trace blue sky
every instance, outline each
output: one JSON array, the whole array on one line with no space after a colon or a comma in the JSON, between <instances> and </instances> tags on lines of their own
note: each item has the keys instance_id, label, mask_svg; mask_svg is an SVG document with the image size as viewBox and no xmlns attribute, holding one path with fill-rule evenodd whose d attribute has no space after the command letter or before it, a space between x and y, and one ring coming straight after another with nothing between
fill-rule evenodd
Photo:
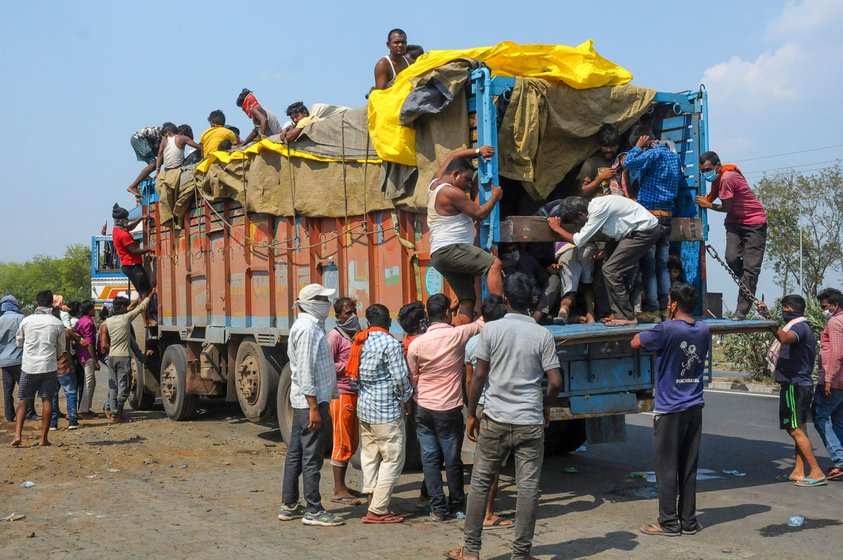
<instances>
[{"instance_id":1,"label":"blue sky","mask_svg":"<svg viewBox=\"0 0 843 560\"><path fill-rule=\"evenodd\" d=\"M632 71L635 84L670 91L692 89L704 81L710 94L711 146L727 161L737 161L752 180L762 177L760 171L790 166L809 171L843 156L843 147L813 150L838 144L843 113L834 109L841 84L843 2L827 0L682 3L664 3L525 1L499 9L492 3L454 3L401 4L371 1L364 4L327 0L314 5L259 1L189 4L153 1L141 3L107 2L22 2L5 5L0 27L1 119L8 133L0 136L0 185L4 194L1 261L24 260L36 254L60 255L68 243L85 243L109 216L112 203L132 204L124 189L141 167L128 144L134 130L168 120L190 123L198 136L211 109L223 109L230 123L247 130L247 120L233 102L243 86L254 90L263 104L279 114L293 100L360 106L372 80L372 66L385 52L385 33L394 26L406 29L410 41L431 49L465 48L503 42L575 44L592 38L599 53ZM709 266L710 291L735 292L716 264ZM713 215L712 241L722 249L724 238L720 215ZM770 297L779 292L766 272L760 288ZM781 157L749 159L803 150L813 151Z\"/></svg>"}]
</instances>

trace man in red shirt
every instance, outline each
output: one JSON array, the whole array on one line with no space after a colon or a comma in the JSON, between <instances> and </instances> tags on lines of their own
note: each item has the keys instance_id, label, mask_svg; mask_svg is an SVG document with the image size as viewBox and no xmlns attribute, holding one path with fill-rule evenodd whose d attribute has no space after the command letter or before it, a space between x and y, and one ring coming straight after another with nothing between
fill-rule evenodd
<instances>
[{"instance_id":1,"label":"man in red shirt","mask_svg":"<svg viewBox=\"0 0 843 560\"><path fill-rule=\"evenodd\" d=\"M767 222L765 209L753 192L739 169L733 165L723 165L715 152L709 151L700 155L700 171L704 180L712 183L712 190L707 196L697 196L697 204L703 208L726 213L725 224L727 235L725 259L728 265L745 286L754 294L762 266L766 243L767 231ZM739 289L737 304L733 319L744 320L751 309L752 303ZM718 198L722 202L719 204L712 202Z\"/></svg>"},{"instance_id":2,"label":"man in red shirt","mask_svg":"<svg viewBox=\"0 0 843 560\"><path fill-rule=\"evenodd\" d=\"M819 367L820 371L812 404L812 415L815 427L823 440L833 465L826 475L828 480L843 478L843 294L836 289L828 288L817 294L824 315L828 322L820 337L820 358Z\"/></svg>"},{"instance_id":3,"label":"man in red shirt","mask_svg":"<svg viewBox=\"0 0 843 560\"><path fill-rule=\"evenodd\" d=\"M121 264L121 270L129 279L139 295L139 299L143 300L151 292L152 287L143 264L143 256L154 252L152 248L141 249L130 232L142 219L128 221L129 212L115 204L113 208L112 216L114 220L114 226L112 234L113 244ZM148 318L146 312L143 316L148 325Z\"/></svg>"}]
</instances>

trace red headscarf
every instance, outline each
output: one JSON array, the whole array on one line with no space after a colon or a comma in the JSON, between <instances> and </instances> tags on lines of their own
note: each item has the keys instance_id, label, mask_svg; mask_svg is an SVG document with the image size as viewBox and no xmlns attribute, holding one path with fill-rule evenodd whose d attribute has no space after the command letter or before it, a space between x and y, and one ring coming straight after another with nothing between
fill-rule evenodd
<instances>
[{"instance_id":1,"label":"red headscarf","mask_svg":"<svg viewBox=\"0 0 843 560\"><path fill-rule=\"evenodd\" d=\"M251 119L253 114L253 110L257 107L260 107L260 105L253 93L250 92L244 99L241 107L245 114Z\"/></svg>"},{"instance_id":2,"label":"red headscarf","mask_svg":"<svg viewBox=\"0 0 843 560\"><path fill-rule=\"evenodd\" d=\"M346 376L352 379L357 379L359 375L359 371L362 347L371 333L377 331L386 333L391 335L388 330L378 327L371 327L358 333L354 338L350 352L346 368Z\"/></svg>"}]
</instances>

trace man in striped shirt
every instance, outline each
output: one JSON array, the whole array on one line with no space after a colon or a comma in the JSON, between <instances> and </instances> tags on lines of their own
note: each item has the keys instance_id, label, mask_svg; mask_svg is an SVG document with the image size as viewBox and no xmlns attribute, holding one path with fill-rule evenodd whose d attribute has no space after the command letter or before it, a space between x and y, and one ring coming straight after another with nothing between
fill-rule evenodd
<instances>
[{"instance_id":1,"label":"man in striped shirt","mask_svg":"<svg viewBox=\"0 0 843 560\"><path fill-rule=\"evenodd\" d=\"M356 336L355 343L363 341L359 353L358 364L353 364L354 350L349 360L349 370L357 369L358 401L358 413L361 431L361 465L363 473L363 492L369 495L369 508L363 523L400 523L404 518L389 511L389 505L394 487L400 477L405 461L406 426L404 417L409 409L408 404L413 392L401 343L388 332L391 322L389 311L384 305L374 304L367 308L366 315L370 328Z\"/></svg>"}]
</instances>

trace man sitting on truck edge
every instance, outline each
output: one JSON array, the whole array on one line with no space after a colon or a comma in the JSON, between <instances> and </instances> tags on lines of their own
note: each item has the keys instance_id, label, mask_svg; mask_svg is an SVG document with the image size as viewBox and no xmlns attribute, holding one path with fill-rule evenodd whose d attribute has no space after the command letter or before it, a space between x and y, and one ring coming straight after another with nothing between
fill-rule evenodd
<instances>
[{"instance_id":1,"label":"man sitting on truck edge","mask_svg":"<svg viewBox=\"0 0 843 560\"><path fill-rule=\"evenodd\" d=\"M473 180L475 169L469 158L474 157L492 158L495 149L489 145L480 148L459 150L451 154L445 161L429 184L427 202L428 227L430 231L430 250L432 266L445 277L459 301L459 315L454 322L455 326L471 321L476 301L475 276L486 276L489 293L503 294L502 262L490 253L474 245L475 235L475 222L485 219L492 211L495 205L502 197L502 188L492 185L492 196L480 207L468 196Z\"/></svg>"},{"instance_id":2,"label":"man sitting on truck edge","mask_svg":"<svg viewBox=\"0 0 843 560\"><path fill-rule=\"evenodd\" d=\"M166 121L162 126L145 127L135 132L130 139L130 143L134 151L138 161L146 162L146 165L126 190L136 196L142 195L138 189L141 182L147 178L155 168L155 165L162 135L162 128L174 124Z\"/></svg>"},{"instance_id":3,"label":"man sitting on truck edge","mask_svg":"<svg viewBox=\"0 0 843 560\"><path fill-rule=\"evenodd\" d=\"M203 157L206 157L212 153L220 149L220 143L227 140L229 146L237 143L237 138L234 132L225 126L226 117L221 110L214 110L209 114L208 119L210 127L204 131L200 137L200 141Z\"/></svg>"},{"instance_id":4,"label":"man sitting on truck edge","mask_svg":"<svg viewBox=\"0 0 843 560\"><path fill-rule=\"evenodd\" d=\"M815 427L828 451L832 466L826 476L829 481L843 477L843 294L833 288L826 288L817 295L824 316L828 322L820 337L820 372L812 404L812 415Z\"/></svg>"},{"instance_id":5,"label":"man sitting on truck edge","mask_svg":"<svg viewBox=\"0 0 843 560\"><path fill-rule=\"evenodd\" d=\"M154 248L141 249L130 232L142 221L142 218L128 221L129 211L115 204L112 213L114 224L112 232L112 241L121 264L121 270L127 277L138 293L140 299L144 299L151 291L152 287L144 266L144 255L154 254ZM144 319L148 325L151 324L145 312Z\"/></svg>"},{"instance_id":6,"label":"man sitting on truck edge","mask_svg":"<svg viewBox=\"0 0 843 560\"><path fill-rule=\"evenodd\" d=\"M704 180L712 183L711 191L705 196L699 196L695 199L700 207L726 213L724 224L727 232L725 258L728 266L748 289L754 294L762 266L766 243L767 231L767 222L765 208L752 191L746 179L735 165L721 163L719 156L714 151L707 151L700 156L700 171ZM738 297L734 320L744 320L751 309L752 303L744 294L742 290L738 290ZM716 205L713 201L720 197L721 203Z\"/></svg>"},{"instance_id":7,"label":"man sitting on truck edge","mask_svg":"<svg viewBox=\"0 0 843 560\"><path fill-rule=\"evenodd\" d=\"M679 157L656 139L653 131L643 125L635 125L630 134L629 141L635 145L627 153L623 163L625 169L639 171L640 184L636 201L657 218L659 235L655 243L644 255L641 265L642 279L646 296L640 316L641 322L657 322L666 316L667 298L670 286L670 279L667 267L672 224L671 219L681 176Z\"/></svg>"},{"instance_id":8,"label":"man sitting on truck edge","mask_svg":"<svg viewBox=\"0 0 843 560\"><path fill-rule=\"evenodd\" d=\"M241 146L247 145L256 139L262 139L279 134L281 131L281 126L276 116L270 111L261 106L251 90L244 88L239 95L236 101L237 106L241 108L246 115L252 120L254 127L245 140L237 145Z\"/></svg>"},{"instance_id":9,"label":"man sitting on truck edge","mask_svg":"<svg viewBox=\"0 0 843 560\"><path fill-rule=\"evenodd\" d=\"M336 373L324 331L324 322L328 317L331 305L329 299L336 291L314 283L301 288L295 305L300 311L290 330L287 350L291 372L290 402L293 409L293 419L290 440L287 445L284 470L282 494L282 502L277 519L284 521L302 517L302 524L314 526L338 526L344 524L344 520L324 510L321 503L320 484L323 461L326 423L329 418L329 402L338 397ZM306 506L299 502L299 476L303 476L303 490Z\"/></svg>"},{"instance_id":10,"label":"man sitting on truck edge","mask_svg":"<svg viewBox=\"0 0 843 560\"><path fill-rule=\"evenodd\" d=\"M636 335L631 342L631 347L658 353L658 359L655 388L654 423L654 454L659 500L658 522L643 525L640 530L645 534L671 536L695 534L703 528L696 518L696 479L702 428L703 393L705 365L711 343L711 334L705 321L696 321L692 315L697 305L698 297L696 289L688 284L680 283L670 289L667 306L668 320Z\"/></svg>"},{"instance_id":11,"label":"man sitting on truck edge","mask_svg":"<svg viewBox=\"0 0 843 560\"><path fill-rule=\"evenodd\" d=\"M781 385L779 410L780 428L786 430L795 443L795 466L788 476L780 475L776 480L791 481L797 486L808 487L827 485L827 478L817 462L806 427L813 397L813 382L812 375L816 358L816 338L808 321L804 316L806 303L802 295L792 294L781 298L782 319L787 323L781 328L772 327L772 331L776 339L767 356L768 363L773 371L775 381ZM759 308L766 311L766 305L759 301Z\"/></svg>"},{"instance_id":12,"label":"man sitting on truck edge","mask_svg":"<svg viewBox=\"0 0 843 560\"><path fill-rule=\"evenodd\" d=\"M348 462L358 448L359 440L359 420L357 416L357 392L345 372L354 337L360 330L360 323L357 314L356 301L348 297L340 297L333 303L337 326L327 334L327 341L332 357L337 380L338 396L330 402L330 413L332 420L333 442L331 460L334 482L334 488L331 501L348 505L358 505L362 502L348 488L345 481Z\"/></svg>"},{"instance_id":13,"label":"man sitting on truck edge","mask_svg":"<svg viewBox=\"0 0 843 560\"><path fill-rule=\"evenodd\" d=\"M461 457L464 433L463 408L463 378L466 342L480 332L484 324L482 320L457 327L452 325L453 315L450 298L440 293L428 297L427 312L431 324L425 333L415 339L409 346L407 358L411 382L414 388L416 430L419 442L425 483L430 500L430 516L435 522L444 521L450 514L459 517L464 512L465 498L463 464ZM449 492L447 500L442 486L441 467L444 460Z\"/></svg>"},{"instance_id":14,"label":"man sitting on truck edge","mask_svg":"<svg viewBox=\"0 0 843 560\"><path fill-rule=\"evenodd\" d=\"M409 411L409 403L413 390L409 381L407 363L404 357L401 343L388 332L391 322L389 311L383 304L373 304L366 309L366 318L370 326L355 336L346 371L348 376L355 380L359 390L358 409L361 431L361 467L363 474L363 492L367 494L369 503L366 516L362 518L363 523L382 524L402 523L404 518L391 512L389 506L394 488L402 472L406 457L406 427L405 416Z\"/></svg>"},{"instance_id":15,"label":"man sitting on truck edge","mask_svg":"<svg viewBox=\"0 0 843 560\"><path fill-rule=\"evenodd\" d=\"M602 320L609 326L624 326L638 323L631 303L629 286L638 269L640 261L661 236L658 220L642 206L633 200L613 195L607 195L587 201L581 197L568 197L561 202L559 217L548 217L548 226L565 241L573 244L577 247L584 246L596 233L601 232L617 242L615 249L603 264L602 270L612 314Z\"/></svg>"},{"instance_id":16,"label":"man sitting on truck edge","mask_svg":"<svg viewBox=\"0 0 843 560\"><path fill-rule=\"evenodd\" d=\"M477 444L464 527L464 547L444 552L447 558L479 558L486 508L491 485L505 458L511 453L515 459L517 494L515 530L512 546L512 558L530 558L540 495L539 485L544 455L544 440L550 405L555 402L562 387L561 371L554 340L549 330L538 325L528 313L534 286L533 280L521 273L514 273L504 280L504 294L509 312L503 318L484 325L475 352L477 363L468 393L468 437ZM478 401L487 383L482 419L477 418ZM541 383L546 375L547 387L543 394Z\"/></svg>"},{"instance_id":17,"label":"man sitting on truck edge","mask_svg":"<svg viewBox=\"0 0 843 560\"><path fill-rule=\"evenodd\" d=\"M399 73L409 67L413 61L407 54L407 34L402 30L397 28L389 31L386 44L389 50L389 54L379 59L374 68L374 72L375 84L374 89L381 90L386 89L391 86Z\"/></svg>"}]
</instances>

